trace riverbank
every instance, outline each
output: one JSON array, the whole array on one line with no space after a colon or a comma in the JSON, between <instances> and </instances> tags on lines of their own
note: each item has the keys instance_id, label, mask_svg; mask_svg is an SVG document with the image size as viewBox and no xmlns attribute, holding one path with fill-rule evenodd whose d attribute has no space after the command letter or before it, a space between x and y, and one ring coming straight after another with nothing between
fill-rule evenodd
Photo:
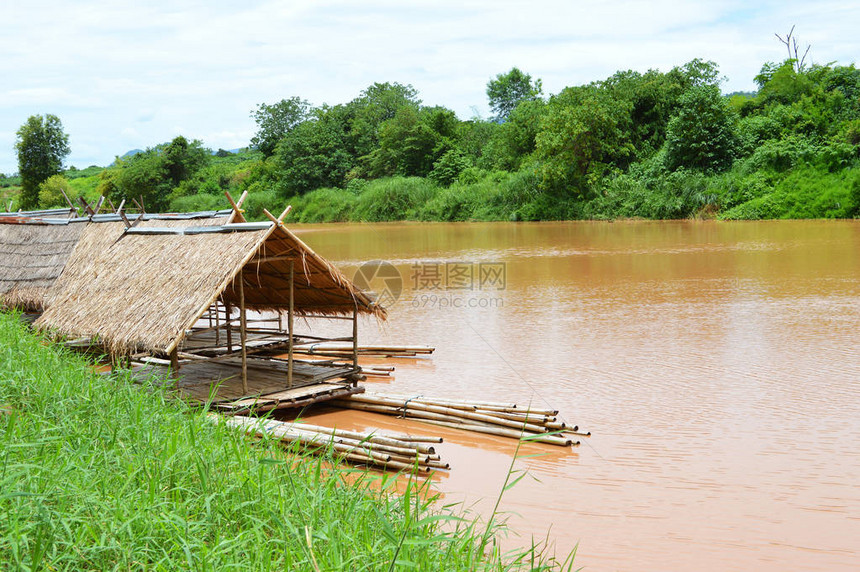
<instances>
[{"instance_id":1,"label":"riverbank","mask_svg":"<svg viewBox=\"0 0 860 572\"><path fill-rule=\"evenodd\" d=\"M0 452L2 459L0 482L0 559L15 569L124 569L381 570L411 566L423 570L471 570L560 569L564 567L537 548L502 555L497 542L498 524L490 528L434 507L434 499L414 483L403 494L393 495L395 479L366 473L281 449L276 443L253 442L238 432L210 422L203 411L187 408L153 385L143 387L121 377L94 374L85 359L49 343L25 329L14 314L0 313Z\"/></svg>"}]
</instances>

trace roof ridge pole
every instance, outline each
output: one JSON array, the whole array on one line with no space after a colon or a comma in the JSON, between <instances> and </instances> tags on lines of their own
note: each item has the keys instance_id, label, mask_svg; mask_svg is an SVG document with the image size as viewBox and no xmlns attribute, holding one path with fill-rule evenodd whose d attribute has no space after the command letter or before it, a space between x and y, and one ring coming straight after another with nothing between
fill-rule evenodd
<instances>
[{"instance_id":1,"label":"roof ridge pole","mask_svg":"<svg viewBox=\"0 0 860 572\"><path fill-rule=\"evenodd\" d=\"M294 339L293 334L294 316L294 261L291 259L290 264L289 298L288 317L289 341L288 366L288 388L292 388L293 376L293 353Z\"/></svg>"},{"instance_id":2,"label":"roof ridge pole","mask_svg":"<svg viewBox=\"0 0 860 572\"><path fill-rule=\"evenodd\" d=\"M241 363L242 361L242 372L241 376L242 382L243 396L248 396L247 365L246 338L246 310L243 284L244 278L241 269L238 276L239 280L240 317Z\"/></svg>"}]
</instances>

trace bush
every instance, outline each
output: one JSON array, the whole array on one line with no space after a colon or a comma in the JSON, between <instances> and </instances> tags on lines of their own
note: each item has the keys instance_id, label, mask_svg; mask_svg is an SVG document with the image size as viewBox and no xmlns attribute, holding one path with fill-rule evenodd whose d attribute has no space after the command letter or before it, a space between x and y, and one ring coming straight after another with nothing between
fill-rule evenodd
<instances>
[{"instance_id":1,"label":"bush","mask_svg":"<svg viewBox=\"0 0 860 572\"><path fill-rule=\"evenodd\" d=\"M710 179L701 173L685 170L679 170L656 179L652 179L634 174L618 176L609 183L602 195L590 202L586 211L588 215L594 218L619 218L678 219L692 217L704 208L716 204L717 196L709 184Z\"/></svg>"},{"instance_id":2,"label":"bush","mask_svg":"<svg viewBox=\"0 0 860 572\"><path fill-rule=\"evenodd\" d=\"M745 202L726 211L719 217L726 220L747 219L753 220L779 218L845 218L857 215L860 207L860 167L841 170L835 173L830 172L825 164L795 169L788 176L775 183L772 192Z\"/></svg>"},{"instance_id":3,"label":"bush","mask_svg":"<svg viewBox=\"0 0 860 572\"><path fill-rule=\"evenodd\" d=\"M169 210L173 212L193 212L200 211L219 210L225 208L226 200L223 196L207 194L206 193L178 197L172 200L169 205Z\"/></svg>"},{"instance_id":4,"label":"bush","mask_svg":"<svg viewBox=\"0 0 860 572\"><path fill-rule=\"evenodd\" d=\"M263 211L264 208L269 209L270 213L274 209L279 212L272 213L277 216L281 211L286 206L282 197L276 191L268 190L263 191L254 191L249 193L243 205L245 211L244 215L247 220L268 220ZM223 208L223 201L219 203Z\"/></svg>"},{"instance_id":5,"label":"bush","mask_svg":"<svg viewBox=\"0 0 860 572\"><path fill-rule=\"evenodd\" d=\"M344 222L350 220L358 199L354 193L348 190L332 188L317 189L300 197L295 198L291 201L294 210L291 216L293 220L304 223L333 222Z\"/></svg>"},{"instance_id":6,"label":"bush","mask_svg":"<svg viewBox=\"0 0 860 572\"><path fill-rule=\"evenodd\" d=\"M361 221L388 221L417 219L419 210L438 193L439 189L431 180L415 177L394 177L375 180L369 183L366 189L359 197L355 207L353 219Z\"/></svg>"},{"instance_id":7,"label":"bush","mask_svg":"<svg viewBox=\"0 0 860 572\"><path fill-rule=\"evenodd\" d=\"M39 185L38 198L39 205L43 208L62 207L69 205L63 195L64 192L68 196L70 200L74 200L78 195L71 192L69 181L62 175L53 175Z\"/></svg>"}]
</instances>

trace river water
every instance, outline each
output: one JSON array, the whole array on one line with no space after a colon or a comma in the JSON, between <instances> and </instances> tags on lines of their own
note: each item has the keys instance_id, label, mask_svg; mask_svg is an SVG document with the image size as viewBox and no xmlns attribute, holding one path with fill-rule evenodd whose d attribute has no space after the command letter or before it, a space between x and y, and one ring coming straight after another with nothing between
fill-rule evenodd
<instances>
[{"instance_id":1,"label":"river water","mask_svg":"<svg viewBox=\"0 0 860 572\"><path fill-rule=\"evenodd\" d=\"M577 564L593 570L817 570L860 569L860 283L860 225L854 222L788 221L784 222L624 222L323 225L299 227L303 240L352 276L366 260L387 260L399 271L403 287L385 325L366 320L361 326L362 343L427 344L437 347L431 359L376 360L397 366L392 380L370 381L370 390L529 403L559 409L566 420L594 433L572 452L549 446L527 445L519 453L543 455L516 460L513 469L529 473L500 502L512 533L507 542L526 545L532 536L550 539L559 554L577 548ZM411 423L423 433L446 436L441 452L453 470L432 483L444 498L486 518L501 490L516 446L508 440ZM348 427L394 427L405 422L359 412L323 412L316 421ZM397 293L397 279L376 277L372 285Z\"/></svg>"}]
</instances>

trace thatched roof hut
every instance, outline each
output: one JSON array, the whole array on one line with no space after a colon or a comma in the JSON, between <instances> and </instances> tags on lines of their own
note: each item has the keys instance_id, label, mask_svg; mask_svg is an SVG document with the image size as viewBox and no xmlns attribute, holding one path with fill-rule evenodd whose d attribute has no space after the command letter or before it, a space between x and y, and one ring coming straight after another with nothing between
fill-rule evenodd
<instances>
[{"instance_id":1,"label":"thatched roof hut","mask_svg":"<svg viewBox=\"0 0 860 572\"><path fill-rule=\"evenodd\" d=\"M238 306L243 298L246 309L286 311L292 298L295 315L353 315L357 312L385 319L385 311L333 266L319 256L280 222L224 224L202 228L177 224L129 228L119 232L120 237L110 242L102 232L85 231L56 286L56 296L36 325L72 337L95 337L112 353L121 354L145 351L169 353L175 350L198 319L217 301Z\"/></svg>"},{"instance_id":2,"label":"thatched roof hut","mask_svg":"<svg viewBox=\"0 0 860 572\"><path fill-rule=\"evenodd\" d=\"M15 307L27 311L42 312L52 297L51 290L83 233L100 236L102 245L110 245L121 236L125 227L118 214L105 214L79 218L69 218L76 214L73 209L51 209L53 210L0 213L0 307ZM180 226L195 226L224 224L233 211L227 210L192 213L127 215L132 220L142 219L136 224L142 227L173 225Z\"/></svg>"},{"instance_id":3,"label":"thatched roof hut","mask_svg":"<svg viewBox=\"0 0 860 572\"><path fill-rule=\"evenodd\" d=\"M28 311L41 311L45 304L45 298L55 281L61 273L85 226L81 224L49 224L23 217L0 217L0 307L16 307Z\"/></svg>"}]
</instances>

